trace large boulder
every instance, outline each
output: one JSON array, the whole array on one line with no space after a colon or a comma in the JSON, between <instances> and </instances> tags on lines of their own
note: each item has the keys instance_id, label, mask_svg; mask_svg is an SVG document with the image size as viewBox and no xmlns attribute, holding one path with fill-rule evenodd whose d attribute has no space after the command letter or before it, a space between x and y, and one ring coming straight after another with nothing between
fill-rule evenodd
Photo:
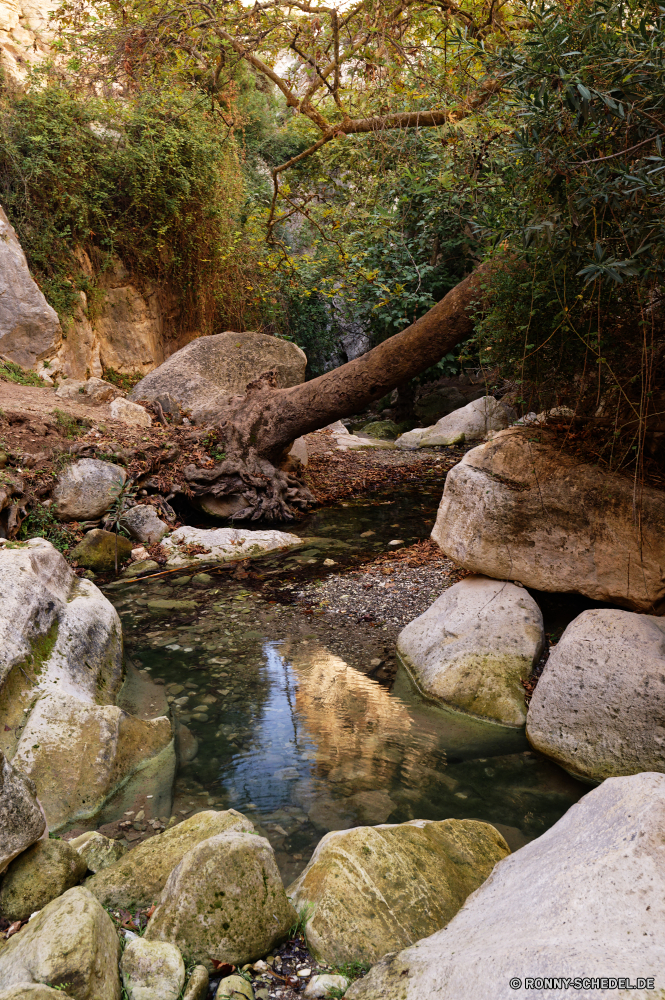
<instances>
[{"instance_id":1,"label":"large boulder","mask_svg":"<svg viewBox=\"0 0 665 1000\"><path fill-rule=\"evenodd\" d=\"M62 336L58 317L31 276L24 253L14 230L0 206L0 354L23 367L30 368L38 361L54 354L60 344Z\"/></svg>"},{"instance_id":2,"label":"large boulder","mask_svg":"<svg viewBox=\"0 0 665 1000\"><path fill-rule=\"evenodd\" d=\"M646 990L646 977L653 977L657 986L665 981L665 867L663 863L663 829L665 825L665 774L645 773L631 777L610 779L581 799L546 833L501 862L445 928L396 955L388 956L346 992L349 1000L461 1000L507 1000L516 996L538 1000L545 989L552 1000L565 1000L572 995L595 997L590 979L614 977L635 984L639 978L644 986L619 990L622 997L646 998L657 994ZM544 986L549 977L557 982Z\"/></svg>"},{"instance_id":3,"label":"large boulder","mask_svg":"<svg viewBox=\"0 0 665 1000\"><path fill-rule=\"evenodd\" d=\"M515 580L540 591L580 592L594 599L616 603L640 612L658 613L665 608L665 493L648 487L640 487L639 520L635 519L633 480L606 472L564 451L554 433L543 430L511 428L495 435L492 440L470 451L448 474L432 537L443 551L468 570L496 578Z\"/></svg>"},{"instance_id":4,"label":"large boulder","mask_svg":"<svg viewBox=\"0 0 665 1000\"><path fill-rule=\"evenodd\" d=\"M612 776L629 775L644 771L665 771L664 735L665 729L665 619L615 610L586 610L570 624L551 653L530 703L527 721L527 736L534 747L576 776L586 780L599 781Z\"/></svg>"},{"instance_id":5,"label":"large boulder","mask_svg":"<svg viewBox=\"0 0 665 1000\"><path fill-rule=\"evenodd\" d=\"M122 681L122 638L119 618L113 606L91 582L77 577L57 550L45 539L35 539L0 552L0 719L0 748L34 783L51 830L65 829L75 821L100 822L120 804L126 809L140 789L154 796L153 803L163 813L171 806L171 783L175 768L175 752L169 719L139 720L114 706Z\"/></svg>"},{"instance_id":6,"label":"large boulder","mask_svg":"<svg viewBox=\"0 0 665 1000\"><path fill-rule=\"evenodd\" d=\"M514 412L491 396L484 396L457 409L440 419L431 427L413 429L400 436L396 442L396 447L402 450L414 450L421 447L448 446L483 439L491 432L507 428L515 416Z\"/></svg>"},{"instance_id":7,"label":"large boulder","mask_svg":"<svg viewBox=\"0 0 665 1000\"><path fill-rule=\"evenodd\" d=\"M169 876L161 896L159 905L150 920L145 933L146 940L165 940L176 944L186 958L197 960L211 970L217 962L239 965L260 958L288 935L289 929L297 922L297 916L286 895L269 841L257 835L235 829L209 838L190 850Z\"/></svg>"},{"instance_id":8,"label":"large boulder","mask_svg":"<svg viewBox=\"0 0 665 1000\"><path fill-rule=\"evenodd\" d=\"M55 987L62 986L73 1000L120 1000L118 965L120 948L117 933L110 917L91 893L83 887L74 887L47 905L0 950L0 990L27 983L40 983Z\"/></svg>"},{"instance_id":9,"label":"large boulder","mask_svg":"<svg viewBox=\"0 0 665 1000\"><path fill-rule=\"evenodd\" d=\"M42 810L36 798L36 791L34 783L19 771L15 770L0 750L0 874L4 871L13 859L42 837L46 828L46 821Z\"/></svg>"},{"instance_id":10,"label":"large boulder","mask_svg":"<svg viewBox=\"0 0 665 1000\"><path fill-rule=\"evenodd\" d=\"M83 538L71 551L71 557L78 564L94 571L112 571L115 567L117 558L118 568L125 561L130 558L133 544L130 540L119 534L101 529L92 529L85 534Z\"/></svg>"},{"instance_id":11,"label":"large boulder","mask_svg":"<svg viewBox=\"0 0 665 1000\"><path fill-rule=\"evenodd\" d=\"M317 958L331 964L376 962L385 954L405 947L443 927L458 911L468 896L486 880L496 864L510 852L507 844L494 827L474 820L416 820L402 824L360 828L328 833L318 845L306 869L289 888L289 896L304 919L308 946Z\"/></svg>"},{"instance_id":12,"label":"large boulder","mask_svg":"<svg viewBox=\"0 0 665 1000\"><path fill-rule=\"evenodd\" d=\"M68 692L90 704L108 704L114 701L122 682L122 638L120 621L116 610L92 582L78 578L55 547L44 539L37 538L0 551L0 717L6 725L0 727L0 747L11 759L31 711L47 696Z\"/></svg>"},{"instance_id":13,"label":"large boulder","mask_svg":"<svg viewBox=\"0 0 665 1000\"><path fill-rule=\"evenodd\" d=\"M476 716L507 725L521 727L526 721L526 708L522 680L527 678L541 655L544 643L543 621L540 609L526 590L511 583L477 576L466 578L444 592L426 612L405 627L398 637L397 648L400 659L420 690L429 698Z\"/></svg>"},{"instance_id":14,"label":"large boulder","mask_svg":"<svg viewBox=\"0 0 665 1000\"><path fill-rule=\"evenodd\" d=\"M272 551L280 551L304 545L302 539L296 535L271 529L253 530L234 528L201 529L185 525L178 528L162 541L162 546L168 555L167 565L171 567L186 566L194 566L198 562L225 562L259 556ZM193 555L190 549L196 545L200 550Z\"/></svg>"},{"instance_id":15,"label":"large boulder","mask_svg":"<svg viewBox=\"0 0 665 1000\"><path fill-rule=\"evenodd\" d=\"M170 812L172 785L176 766L175 749L170 720L164 716L150 720L139 719L112 705L96 705L63 691L37 701L19 741L13 761L34 781L51 830L65 830L85 822L96 825L109 821L122 812L129 796L149 793L152 797L152 816Z\"/></svg>"},{"instance_id":16,"label":"large boulder","mask_svg":"<svg viewBox=\"0 0 665 1000\"><path fill-rule=\"evenodd\" d=\"M126 480L126 473L121 467L112 463L90 458L83 458L67 466L59 476L53 491L54 511L60 521L93 520L102 516L120 496Z\"/></svg>"},{"instance_id":17,"label":"large boulder","mask_svg":"<svg viewBox=\"0 0 665 1000\"><path fill-rule=\"evenodd\" d=\"M187 853L203 841L229 830L253 833L253 824L241 814L233 810L219 812L205 811L194 815L168 830L140 844L119 861L90 877L86 885L105 906L122 907L148 906L158 900L170 874Z\"/></svg>"},{"instance_id":18,"label":"large boulder","mask_svg":"<svg viewBox=\"0 0 665 1000\"><path fill-rule=\"evenodd\" d=\"M114 385L96 377L92 377L85 380L80 380L72 378L66 378L60 382L56 391L56 395L61 398L84 402L95 405L103 404L113 400L117 397L123 395L123 391Z\"/></svg>"},{"instance_id":19,"label":"large boulder","mask_svg":"<svg viewBox=\"0 0 665 1000\"><path fill-rule=\"evenodd\" d=\"M212 417L217 409L233 396L244 395L248 384L264 372L274 370L278 388L296 385L304 381L307 359L303 351L293 343L269 336L252 332L238 333L228 331L216 335L197 338L175 353L140 381L134 388L129 398L136 401L176 402L182 409L190 411L195 422L203 422Z\"/></svg>"},{"instance_id":20,"label":"large boulder","mask_svg":"<svg viewBox=\"0 0 665 1000\"><path fill-rule=\"evenodd\" d=\"M169 942L151 941L138 937L129 942L124 951L121 962L121 969L123 984L129 1000L178 1000L185 982L185 966L179 950Z\"/></svg>"},{"instance_id":21,"label":"large boulder","mask_svg":"<svg viewBox=\"0 0 665 1000\"><path fill-rule=\"evenodd\" d=\"M23 920L81 881L87 870L87 865L75 849L65 842L52 838L38 841L15 859L4 874L0 887L0 913L11 920Z\"/></svg>"}]
</instances>

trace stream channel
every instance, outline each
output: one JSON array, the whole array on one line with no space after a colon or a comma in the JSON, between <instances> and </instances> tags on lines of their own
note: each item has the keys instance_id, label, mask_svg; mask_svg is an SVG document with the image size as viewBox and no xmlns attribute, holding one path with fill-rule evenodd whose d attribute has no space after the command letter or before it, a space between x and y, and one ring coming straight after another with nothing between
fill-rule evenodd
<instances>
[{"instance_id":1,"label":"stream channel","mask_svg":"<svg viewBox=\"0 0 665 1000\"><path fill-rule=\"evenodd\" d=\"M357 623L352 612L345 615L306 611L296 598L303 585L330 572L322 560L335 558L334 572L385 551L397 532L407 545L428 537L441 494L441 482L385 488L364 498L320 510L288 530L317 540L294 553L268 556L251 564L257 578L237 579L229 571L205 570L207 578L193 578L193 570L114 586L106 592L121 614L127 660L164 687L175 718L189 730L176 780L173 810L178 819L204 808L234 808L247 815L272 844L286 886L304 868L321 837L330 830L415 819L475 818L495 824L514 850L546 831L588 788L530 749L523 732L477 721L423 701L400 668L388 682L369 676L339 653L339 629L351 640L363 630L380 641L382 627ZM149 601L190 601L187 607L158 610ZM568 620L582 608L563 613Z\"/></svg>"}]
</instances>

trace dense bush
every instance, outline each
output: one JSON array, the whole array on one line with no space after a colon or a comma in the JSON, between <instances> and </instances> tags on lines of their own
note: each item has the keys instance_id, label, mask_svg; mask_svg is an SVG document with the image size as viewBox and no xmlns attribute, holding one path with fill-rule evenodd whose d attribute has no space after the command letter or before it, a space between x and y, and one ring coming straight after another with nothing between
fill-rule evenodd
<instances>
[{"instance_id":1,"label":"dense bush","mask_svg":"<svg viewBox=\"0 0 665 1000\"><path fill-rule=\"evenodd\" d=\"M95 273L104 270L117 255L136 277L161 280L179 295L183 320L205 333L229 326L263 325L270 313L270 288L263 285L263 298L256 290L256 254L252 252L251 237L238 221L245 196L237 143L222 121L190 93L142 94L131 100L110 101L80 96L63 86L50 83L18 94L5 91L0 95L0 200L17 232L32 271L50 302L64 318L73 311L83 289L94 311L95 281L81 251L88 255Z\"/></svg>"}]
</instances>

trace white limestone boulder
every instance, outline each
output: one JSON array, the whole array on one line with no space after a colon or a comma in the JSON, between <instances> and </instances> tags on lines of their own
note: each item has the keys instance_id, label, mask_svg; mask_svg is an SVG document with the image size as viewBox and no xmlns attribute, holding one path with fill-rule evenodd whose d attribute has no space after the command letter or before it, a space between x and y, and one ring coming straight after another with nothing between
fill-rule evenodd
<instances>
[{"instance_id":1,"label":"white limestone boulder","mask_svg":"<svg viewBox=\"0 0 665 1000\"><path fill-rule=\"evenodd\" d=\"M163 539L162 546L168 554L167 566L192 566L199 562L226 562L260 556L271 551L284 551L304 545L302 539L295 535L271 529L257 530L230 528L201 529L188 526L182 526ZM192 546L200 547L201 551L196 551L192 554L189 550Z\"/></svg>"},{"instance_id":2,"label":"white limestone boulder","mask_svg":"<svg viewBox=\"0 0 665 1000\"><path fill-rule=\"evenodd\" d=\"M103 822L115 805L130 808L129 802L140 791L151 795L162 812L169 811L176 752L168 718L138 719L113 705L122 684L122 636L119 618L113 606L90 580L79 579L51 543L40 538L0 551L0 720L0 749L34 784L51 830L64 830L75 821Z\"/></svg>"},{"instance_id":3,"label":"white limestone boulder","mask_svg":"<svg viewBox=\"0 0 665 1000\"><path fill-rule=\"evenodd\" d=\"M485 396L457 409L438 420L433 426L426 428L416 428L400 436L396 442L396 448L403 450L414 450L421 447L446 446L484 439L490 432L507 428L515 415L512 410L491 396Z\"/></svg>"},{"instance_id":4,"label":"white limestone boulder","mask_svg":"<svg viewBox=\"0 0 665 1000\"><path fill-rule=\"evenodd\" d=\"M543 619L537 604L525 589L508 582L473 575L464 579L445 591L426 612L405 627L397 639L397 650L401 661L421 692L427 697L474 716L514 727L524 726L526 716L523 681L527 678L541 655L544 644Z\"/></svg>"},{"instance_id":5,"label":"white limestone boulder","mask_svg":"<svg viewBox=\"0 0 665 1000\"><path fill-rule=\"evenodd\" d=\"M31 276L24 253L15 232L2 208L0 206L0 353L10 360L26 368L32 368L36 362L54 355L61 341L62 335L57 313L47 302L43 294Z\"/></svg>"},{"instance_id":6,"label":"white limestone boulder","mask_svg":"<svg viewBox=\"0 0 665 1000\"><path fill-rule=\"evenodd\" d=\"M639 521L635 520L633 481L607 472L563 450L557 437L547 430L514 427L498 433L488 442L467 452L461 462L448 472L432 538L448 556L470 571L499 579L518 581L539 591L578 592L597 600L619 604L635 611L658 614L665 609L665 492L644 486L639 491Z\"/></svg>"},{"instance_id":7,"label":"white limestone boulder","mask_svg":"<svg viewBox=\"0 0 665 1000\"><path fill-rule=\"evenodd\" d=\"M527 719L527 736L534 747L582 780L601 781L608 777L634 774L643 771L665 771L665 618L609 609L584 611L568 626L548 659L531 701Z\"/></svg>"},{"instance_id":8,"label":"white limestone boulder","mask_svg":"<svg viewBox=\"0 0 665 1000\"><path fill-rule=\"evenodd\" d=\"M388 955L346 993L348 1000L512 1000L539 1000L545 995L552 1000L608 995L644 999L657 996L665 977L665 874L663 832L665 825L665 774L644 773L630 777L611 778L582 798L550 830L499 863L489 877L445 928L394 955ZM639 988L595 989L583 980L609 978L643 982ZM544 988L543 978L564 981ZM646 977L653 977L657 990L646 986Z\"/></svg>"}]
</instances>

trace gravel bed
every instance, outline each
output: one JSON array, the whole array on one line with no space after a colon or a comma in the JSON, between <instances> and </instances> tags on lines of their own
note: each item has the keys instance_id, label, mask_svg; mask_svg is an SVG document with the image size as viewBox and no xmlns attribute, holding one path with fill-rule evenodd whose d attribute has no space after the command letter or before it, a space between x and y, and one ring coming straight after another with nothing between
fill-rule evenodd
<instances>
[{"instance_id":1,"label":"gravel bed","mask_svg":"<svg viewBox=\"0 0 665 1000\"><path fill-rule=\"evenodd\" d=\"M329 576L322 581L313 581L297 594L299 599L313 608L332 614L343 614L359 622L367 622L388 627L391 637L429 608L443 591L458 581L464 574L455 563L434 549L433 544L425 542L402 550L395 557L383 556L359 569Z\"/></svg>"}]
</instances>

